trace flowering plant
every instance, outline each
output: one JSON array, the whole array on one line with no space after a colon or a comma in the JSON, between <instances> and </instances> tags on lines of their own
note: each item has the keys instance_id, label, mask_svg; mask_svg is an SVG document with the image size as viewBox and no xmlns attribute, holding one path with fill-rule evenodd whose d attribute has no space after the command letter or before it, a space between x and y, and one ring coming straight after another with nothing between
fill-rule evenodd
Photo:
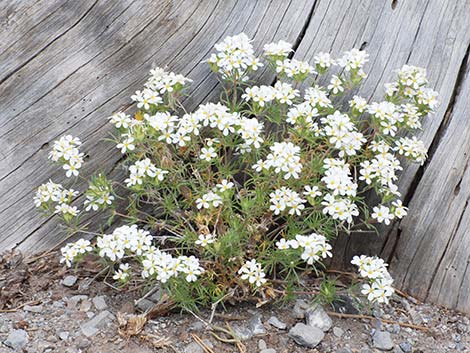
<instances>
[{"instance_id":1,"label":"flowering plant","mask_svg":"<svg viewBox=\"0 0 470 353\"><path fill-rule=\"evenodd\" d=\"M228 298L245 298L254 292L262 297L273 296L272 283L283 283L287 289L298 283L300 271L321 271L324 260L332 256L330 240L340 233L348 233L362 226L373 227L372 223L388 223L407 214L407 210L400 200L396 181L401 168L398 155L422 164L427 156L424 144L411 134L421 127L422 119L437 107L437 93L428 88L425 69L406 65L400 70L396 81L385 85L385 96L383 102L370 102L357 95L350 98L348 108L344 109L341 98L362 82L366 75L363 69L368 60L367 52L355 49L334 60L327 52L316 55L313 64L292 59L292 45L283 41L264 45L263 61L256 56L248 36L241 34L225 39L215 46L216 51L208 60L209 67L220 77L223 88L219 102L202 104L195 112L187 112L181 102L185 88L192 80L160 68L153 69L143 89L131 97L139 110L132 116L120 111L108 119L116 127L115 145L125 157L124 165L128 175L123 184L99 174L91 178L82 211L75 205L78 192L50 181L39 188L35 198L36 206L48 213L57 213L75 231L94 234L78 226L81 213L106 210L126 223L109 234L97 234L93 242L81 239L62 248L63 261L69 266L91 252L109 265L114 279L124 285L130 281L159 282L177 304L191 308ZM391 278L383 261L377 258L355 257L353 262L368 281L362 289L371 301L386 302L393 291ZM66 136L54 143L50 159L63 165L67 177L76 177L83 162L80 139ZM271 86L253 84L249 76L263 65L277 73L277 81ZM381 201L370 214L365 199L368 192L375 192ZM127 212L118 213L114 204L115 198L128 199ZM317 79L331 71L331 76L327 87L319 86Z\"/></svg>"}]
</instances>

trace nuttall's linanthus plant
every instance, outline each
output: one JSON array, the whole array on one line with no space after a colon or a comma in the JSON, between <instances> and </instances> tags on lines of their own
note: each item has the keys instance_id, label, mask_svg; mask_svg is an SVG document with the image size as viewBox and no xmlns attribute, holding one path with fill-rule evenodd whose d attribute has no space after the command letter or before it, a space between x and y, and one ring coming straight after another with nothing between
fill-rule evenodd
<instances>
[{"instance_id":1,"label":"nuttall's linanthus plant","mask_svg":"<svg viewBox=\"0 0 470 353\"><path fill-rule=\"evenodd\" d=\"M96 234L92 241L81 239L62 248L62 260L68 267L93 253L109 266L113 279L123 285L133 281L160 285L178 305L191 309L227 298L245 299L255 294L261 297L274 297L274 284L294 288L302 272L318 272L322 270L324 260L332 256L331 239L374 223L389 223L408 214L396 185L401 166L399 156L421 164L426 160L426 147L413 134L420 129L423 119L437 107L437 93L429 88L424 68L406 65L398 71L396 81L385 84L384 101L368 103L368 99L354 95L345 111L339 101L366 77L364 67L369 60L366 52L354 48L335 60L327 53L319 53L311 63L289 58L292 48L290 44L282 41L265 45L263 58L256 57L251 42L244 33L223 39L207 62L221 81L224 88L219 101L202 104L193 112L187 112L181 102L185 89L192 80L160 68L153 69L145 86L131 97L139 110L132 116L124 112L116 112L109 119L116 129L113 140L125 159L127 177L123 183L109 180L104 174L97 174L90 179L83 206L77 206L77 192L50 181L38 188L34 203L47 214L55 213L67 223L69 231L90 234L79 222L83 213L108 210L111 218L120 217L124 225L107 234ZM352 260L366 281L361 291L373 302L385 303L393 292L392 280L382 259L360 256ZM83 160L79 139L66 135L54 143L49 159L63 165L67 177L77 177ZM277 74L277 82L272 86L254 84L249 77L263 65ZM369 211L365 198L372 191L381 202ZM126 213L116 211L116 198L128 198ZM318 84L317 78L332 71L328 83L325 87Z\"/></svg>"}]
</instances>

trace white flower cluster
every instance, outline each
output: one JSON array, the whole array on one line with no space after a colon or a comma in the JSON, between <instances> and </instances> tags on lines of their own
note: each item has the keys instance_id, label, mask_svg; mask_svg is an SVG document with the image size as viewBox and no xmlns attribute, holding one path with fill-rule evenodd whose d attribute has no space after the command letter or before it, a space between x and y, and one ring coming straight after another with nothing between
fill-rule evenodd
<instances>
[{"instance_id":1,"label":"white flower cluster","mask_svg":"<svg viewBox=\"0 0 470 353\"><path fill-rule=\"evenodd\" d=\"M41 207L48 210L51 205L55 207L54 213L59 214L68 218L76 216L79 212L76 206L71 206L70 203L74 200L72 199L78 195L78 191L71 189L64 189L62 185L49 181L38 188L35 195L33 199L36 207Z\"/></svg>"},{"instance_id":2,"label":"white flower cluster","mask_svg":"<svg viewBox=\"0 0 470 353\"><path fill-rule=\"evenodd\" d=\"M72 137L71 135L67 135L62 137L58 140L54 141L52 150L49 154L48 158L55 162L59 162L63 164L63 169L66 170L66 176L69 177L74 176L78 176L79 172L78 170L82 167L84 154L79 151L81 143L80 139L77 137Z\"/></svg>"},{"instance_id":3,"label":"white flower cluster","mask_svg":"<svg viewBox=\"0 0 470 353\"><path fill-rule=\"evenodd\" d=\"M357 70L359 76L365 77L365 73L362 69L364 65L368 62L369 55L364 51L359 50L354 48L350 51L345 52L342 57L337 60L336 62L339 66L344 68L347 71L352 71Z\"/></svg>"},{"instance_id":4,"label":"white flower cluster","mask_svg":"<svg viewBox=\"0 0 470 353\"><path fill-rule=\"evenodd\" d=\"M191 82L191 80L179 74L175 74L172 72L166 72L163 68L157 68L150 70L151 75L149 79L145 84L145 88L141 91L137 91L130 98L137 103L137 108L142 109L149 110L163 103L162 94L175 92L180 90L187 82ZM110 122L114 123L123 117L112 118Z\"/></svg>"},{"instance_id":5,"label":"white flower cluster","mask_svg":"<svg viewBox=\"0 0 470 353\"><path fill-rule=\"evenodd\" d=\"M292 105L295 98L299 96L299 91L293 88L291 84L285 83L279 81L273 86L264 86L266 85L248 87L245 89L245 93L241 97L247 101L247 102L252 101L261 107L265 107L266 104L270 102L275 100L282 104Z\"/></svg>"},{"instance_id":6,"label":"white flower cluster","mask_svg":"<svg viewBox=\"0 0 470 353\"><path fill-rule=\"evenodd\" d=\"M302 204L307 200L302 199L298 193L290 189L285 187L281 187L280 189L277 189L269 195L271 204L269 209L276 215L278 215L285 210L289 208L289 215L300 215L302 210L306 207Z\"/></svg>"},{"instance_id":7,"label":"white flower cluster","mask_svg":"<svg viewBox=\"0 0 470 353\"><path fill-rule=\"evenodd\" d=\"M316 108L320 111L323 108L330 108L332 107L332 103L328 96L327 92L321 87L317 86L313 87L310 87L305 91L304 100L309 103L312 107Z\"/></svg>"},{"instance_id":8,"label":"white flower cluster","mask_svg":"<svg viewBox=\"0 0 470 353\"><path fill-rule=\"evenodd\" d=\"M294 59L286 59L282 60L276 60L276 71L278 74L285 75L289 78L292 78L297 81L301 81L305 79L308 75L316 73L313 67L308 64L307 62L301 61Z\"/></svg>"},{"instance_id":9,"label":"white flower cluster","mask_svg":"<svg viewBox=\"0 0 470 353\"><path fill-rule=\"evenodd\" d=\"M125 254L135 254L140 256L150 249L152 241L152 237L149 232L138 228L137 225L129 226L125 225L115 229L112 234L105 234L97 238L97 244L96 246L100 257L107 258L112 261L115 261L123 258Z\"/></svg>"},{"instance_id":10,"label":"white flower cluster","mask_svg":"<svg viewBox=\"0 0 470 353\"><path fill-rule=\"evenodd\" d=\"M204 272L204 269L200 266L199 259L193 256L188 257L186 256L173 257L172 255L152 247L151 251L147 251L142 262L143 267L142 276L144 278L154 277L162 283L166 283L171 277L176 277L181 274L184 276L187 282L193 282L197 280L198 276Z\"/></svg>"},{"instance_id":11,"label":"white flower cluster","mask_svg":"<svg viewBox=\"0 0 470 353\"><path fill-rule=\"evenodd\" d=\"M402 170L399 160L390 152L390 146L383 141L379 142L373 141L368 148L377 154L371 159L360 163L361 168L359 171L360 175L359 180L364 180L368 185L375 181L378 185L378 192L382 194L401 195L398 191L398 186L393 183L398 179L396 172Z\"/></svg>"},{"instance_id":12,"label":"white flower cluster","mask_svg":"<svg viewBox=\"0 0 470 353\"><path fill-rule=\"evenodd\" d=\"M111 193L112 191L110 185L102 174L99 174L97 178L93 179L88 189L85 194L86 198L84 202L85 210L88 211L92 210L96 211L101 208L102 209L112 204L115 198Z\"/></svg>"},{"instance_id":13,"label":"white flower cluster","mask_svg":"<svg viewBox=\"0 0 470 353\"><path fill-rule=\"evenodd\" d=\"M248 261L240 268L238 272L241 276L241 280L248 280L250 284L252 284L257 287L261 287L266 281L265 274L262 268L261 264L257 263L255 259L251 259L253 260Z\"/></svg>"},{"instance_id":14,"label":"white flower cluster","mask_svg":"<svg viewBox=\"0 0 470 353\"><path fill-rule=\"evenodd\" d=\"M196 205L198 209L207 209L211 207L217 208L218 206L222 205L222 198L221 194L233 188L234 187L234 183L224 179L219 183L213 189L196 200Z\"/></svg>"},{"instance_id":15,"label":"white flower cluster","mask_svg":"<svg viewBox=\"0 0 470 353\"><path fill-rule=\"evenodd\" d=\"M71 243L66 244L65 246L61 248L61 255L60 264L65 262L66 266L70 267L77 257L82 256L88 252L90 252L94 249L91 245L90 241L83 239L79 239L78 241Z\"/></svg>"},{"instance_id":16,"label":"white flower cluster","mask_svg":"<svg viewBox=\"0 0 470 353\"><path fill-rule=\"evenodd\" d=\"M326 53L322 52L314 56L314 63L316 64L318 72L319 71L323 71L334 65L336 65L336 61L332 59L330 53Z\"/></svg>"},{"instance_id":17,"label":"white flower cluster","mask_svg":"<svg viewBox=\"0 0 470 353\"><path fill-rule=\"evenodd\" d=\"M317 262L322 258L332 257L332 252L331 254L332 246L328 242L325 236L316 233L312 233L309 235L304 235L296 234L295 239L287 240L283 238L276 243L277 248L281 250L302 248L303 250L301 257L307 264L311 265L315 262Z\"/></svg>"},{"instance_id":18,"label":"white flower cluster","mask_svg":"<svg viewBox=\"0 0 470 353\"><path fill-rule=\"evenodd\" d=\"M345 221L350 224L353 222L353 216L359 216L359 211L357 205L350 199L356 195L358 186L353 180L351 176L350 167L343 159L325 159L324 162L325 174L322 180L331 193L325 195L324 200L321 204L324 206L323 213L330 215L333 219L337 219L341 221Z\"/></svg>"},{"instance_id":19,"label":"white flower cluster","mask_svg":"<svg viewBox=\"0 0 470 353\"><path fill-rule=\"evenodd\" d=\"M393 281L387 269L387 264L381 259L377 257L370 257L363 255L359 256L354 256L351 262L354 265L358 266L360 276L368 280L370 282L362 285L362 294L366 295L370 302L387 303L394 292L392 285Z\"/></svg>"},{"instance_id":20,"label":"white flower cluster","mask_svg":"<svg viewBox=\"0 0 470 353\"><path fill-rule=\"evenodd\" d=\"M129 167L130 175L125 181L127 186L130 187L137 185L142 185L143 181L146 177L156 179L163 182L165 174L168 174L168 171L158 168L151 162L149 158L145 158L145 159L138 161L134 164Z\"/></svg>"},{"instance_id":21,"label":"white flower cluster","mask_svg":"<svg viewBox=\"0 0 470 353\"><path fill-rule=\"evenodd\" d=\"M377 222L382 223L389 225L395 217L400 219L407 215L407 208L403 206L402 201L400 200L396 200L392 202L392 209L384 205L380 205L373 207L373 212L371 216L372 218L377 220Z\"/></svg>"},{"instance_id":22,"label":"white flower cluster","mask_svg":"<svg viewBox=\"0 0 470 353\"><path fill-rule=\"evenodd\" d=\"M350 156L356 155L357 151L361 150L362 146L366 141L362 133L358 132L356 127L347 114L343 114L339 111L335 111L334 114L321 118L321 122L325 125L324 128L325 135L329 137L329 143L335 146L335 148L340 150L339 157Z\"/></svg>"},{"instance_id":23,"label":"white flower cluster","mask_svg":"<svg viewBox=\"0 0 470 353\"><path fill-rule=\"evenodd\" d=\"M419 140L414 136L411 138L407 137L403 137L396 141L396 145L393 150L397 151L400 155L404 155L410 158L423 165L427 157L427 149L424 144L424 142Z\"/></svg>"},{"instance_id":24,"label":"white flower cluster","mask_svg":"<svg viewBox=\"0 0 470 353\"><path fill-rule=\"evenodd\" d=\"M284 40L280 40L279 42L266 44L264 46L264 55L271 58L275 59L279 58L286 57L293 51L292 49L292 45Z\"/></svg>"},{"instance_id":25,"label":"white flower cluster","mask_svg":"<svg viewBox=\"0 0 470 353\"><path fill-rule=\"evenodd\" d=\"M259 160L252 168L259 172L262 170L268 170L273 167L276 174L282 173L284 174L284 179L288 180L290 178L298 179L302 169L302 165L300 162L300 147L290 142L275 142L270 148L271 151L266 158L266 160Z\"/></svg>"},{"instance_id":26,"label":"white flower cluster","mask_svg":"<svg viewBox=\"0 0 470 353\"><path fill-rule=\"evenodd\" d=\"M132 127L134 123L138 120L133 119L128 115L123 112L117 112L112 115L112 116L108 118L109 122L114 125L117 129L122 129L126 130Z\"/></svg>"},{"instance_id":27,"label":"white flower cluster","mask_svg":"<svg viewBox=\"0 0 470 353\"><path fill-rule=\"evenodd\" d=\"M215 49L219 52L211 55L208 61L212 69L213 70L221 75L225 80L229 78L244 81L248 79L247 74L251 71L255 71L263 65L254 55L254 51L249 38L243 33L230 37L226 37L222 42L215 45Z\"/></svg>"}]
</instances>

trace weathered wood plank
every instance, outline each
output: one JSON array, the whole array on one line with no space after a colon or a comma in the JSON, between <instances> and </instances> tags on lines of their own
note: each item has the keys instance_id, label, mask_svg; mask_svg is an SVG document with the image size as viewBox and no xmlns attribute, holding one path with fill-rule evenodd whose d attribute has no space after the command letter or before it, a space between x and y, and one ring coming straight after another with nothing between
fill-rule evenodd
<instances>
[{"instance_id":1,"label":"weathered wood plank","mask_svg":"<svg viewBox=\"0 0 470 353\"><path fill-rule=\"evenodd\" d=\"M8 67L12 72L0 86L0 127L0 150L4 151L0 164L0 226L3 232L0 242L0 248L9 248L17 245L21 250L36 251L47 249L61 240L54 217L44 220L35 211L31 201L35 188L50 177L63 182L63 173L46 162L49 143L65 132L80 136L84 142L83 149L91 154L83 170L85 176L99 167L106 172L113 168L120 155L110 144L99 141L111 131L105 118L121 107L129 105L131 94L143 84L151 67L157 65L168 65L170 69L181 72L195 80L194 93L189 105L193 108L209 96L217 97L216 80L202 61L207 58L214 44L225 36L243 31L254 37L257 47L267 41L283 38L295 42L313 6L304 0L282 1L206 1L122 1L118 2L98 1L80 1L85 13L70 19L70 24L57 26L55 16L61 17L63 11L71 11L62 8L50 15L48 27L31 33L24 45L44 48L33 58L21 56L21 51L5 49L5 55L14 57ZM263 79L271 81L274 77L265 75ZM74 187L83 189L84 185L80 183ZM23 26L19 21L16 26Z\"/></svg>"},{"instance_id":2,"label":"weathered wood plank","mask_svg":"<svg viewBox=\"0 0 470 353\"><path fill-rule=\"evenodd\" d=\"M445 129L433 157L428 165L409 205L413 212L402 221L400 239L394 256L393 271L398 283L416 296L453 307L466 312L470 312L470 207L470 171L468 167L470 162L470 102L468 98L470 94L470 76L468 69L469 59L467 55L465 65L465 76L454 103L453 110L447 118Z\"/></svg>"},{"instance_id":3,"label":"weathered wood plank","mask_svg":"<svg viewBox=\"0 0 470 353\"><path fill-rule=\"evenodd\" d=\"M393 10L391 2L330 0L319 2L309 26L296 54L296 58L311 61L316 52L329 51L336 56L347 49L364 47L370 55L370 61L366 69L369 75L359 90L359 94L379 100L383 94L383 83L389 82L394 78L395 70L407 63L427 68L430 82L441 94L441 105L436 114L427 120L423 128L423 133L420 137L429 148L444 118L447 108L451 101L458 74L470 40L470 30L466 15L470 12L470 2L438 1L400 1ZM380 254L385 246L388 234L392 235L391 229L385 227L380 229L380 236L373 233L358 233L338 239L335 245L337 256L334 261L334 266L345 267L354 254L361 253ZM418 165L408 165L402 174L399 186L403 195L407 195L418 170ZM392 252L394 245L392 240L387 251ZM416 212L412 207L410 213Z\"/></svg>"}]
</instances>

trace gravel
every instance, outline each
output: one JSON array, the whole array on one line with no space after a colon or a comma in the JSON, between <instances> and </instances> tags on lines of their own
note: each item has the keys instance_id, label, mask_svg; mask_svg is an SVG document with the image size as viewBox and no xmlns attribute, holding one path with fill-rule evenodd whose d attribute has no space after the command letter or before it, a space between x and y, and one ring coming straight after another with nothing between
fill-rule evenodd
<instances>
[{"instance_id":1,"label":"gravel","mask_svg":"<svg viewBox=\"0 0 470 353\"><path fill-rule=\"evenodd\" d=\"M373 347L383 351L389 351L393 349L394 345L390 333L385 331L377 331L379 330L375 331L372 337L373 345Z\"/></svg>"},{"instance_id":2,"label":"gravel","mask_svg":"<svg viewBox=\"0 0 470 353\"><path fill-rule=\"evenodd\" d=\"M108 307L107 302L106 304L105 296L97 296L92 299L93 304L97 310L101 311L107 309Z\"/></svg>"},{"instance_id":3,"label":"gravel","mask_svg":"<svg viewBox=\"0 0 470 353\"><path fill-rule=\"evenodd\" d=\"M287 327L286 323L285 323L280 320L275 316L271 316L269 320L268 319L268 324L272 326L281 330L285 330Z\"/></svg>"},{"instance_id":4,"label":"gravel","mask_svg":"<svg viewBox=\"0 0 470 353\"><path fill-rule=\"evenodd\" d=\"M317 327L324 332L326 332L331 328L333 323L332 320L325 311L322 306L316 305L308 309L305 314L306 324L310 326Z\"/></svg>"},{"instance_id":5,"label":"gravel","mask_svg":"<svg viewBox=\"0 0 470 353\"><path fill-rule=\"evenodd\" d=\"M63 279L62 284L67 287L73 287L76 283L78 279L77 277L72 275L68 275Z\"/></svg>"},{"instance_id":6,"label":"gravel","mask_svg":"<svg viewBox=\"0 0 470 353\"><path fill-rule=\"evenodd\" d=\"M297 323L289 332L289 336L298 344L310 348L314 348L322 341L324 337L324 333L321 329L301 323Z\"/></svg>"},{"instance_id":7,"label":"gravel","mask_svg":"<svg viewBox=\"0 0 470 353\"><path fill-rule=\"evenodd\" d=\"M15 350L22 348L28 343L29 339L28 333L24 330L22 329L15 329L10 332L7 338L3 343L7 346Z\"/></svg>"},{"instance_id":8,"label":"gravel","mask_svg":"<svg viewBox=\"0 0 470 353\"><path fill-rule=\"evenodd\" d=\"M81 330L83 334L87 337L91 337L95 335L99 332L100 328L104 327L104 325L110 322L112 318L112 314L108 311L102 311L97 315L87 322L81 325Z\"/></svg>"}]
</instances>

